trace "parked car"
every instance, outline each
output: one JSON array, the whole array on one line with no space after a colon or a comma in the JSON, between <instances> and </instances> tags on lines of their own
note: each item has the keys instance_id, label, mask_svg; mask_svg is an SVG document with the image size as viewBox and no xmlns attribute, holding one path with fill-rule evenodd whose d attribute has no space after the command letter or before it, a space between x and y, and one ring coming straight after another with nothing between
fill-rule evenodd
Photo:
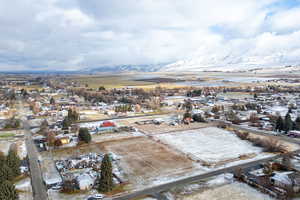
<instances>
[{"instance_id":1,"label":"parked car","mask_svg":"<svg viewBox=\"0 0 300 200\"><path fill-rule=\"evenodd\" d=\"M62 186L61 185L57 185L50 188L53 190L58 191L62 189Z\"/></svg>"},{"instance_id":2,"label":"parked car","mask_svg":"<svg viewBox=\"0 0 300 200\"><path fill-rule=\"evenodd\" d=\"M103 199L105 196L102 194L95 194L90 196L86 199L89 200L96 200Z\"/></svg>"}]
</instances>

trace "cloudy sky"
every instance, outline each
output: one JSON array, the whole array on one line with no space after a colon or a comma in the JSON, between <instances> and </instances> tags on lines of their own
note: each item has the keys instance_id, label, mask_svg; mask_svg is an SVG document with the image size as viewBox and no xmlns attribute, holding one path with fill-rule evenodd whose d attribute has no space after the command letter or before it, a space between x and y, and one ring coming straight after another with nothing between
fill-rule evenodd
<instances>
[{"instance_id":1,"label":"cloudy sky","mask_svg":"<svg viewBox=\"0 0 300 200\"><path fill-rule=\"evenodd\" d=\"M0 70L72 70L110 65L129 64L146 64L171 63L188 58L204 58L213 56L213 62L217 64L229 55L236 64L253 59L263 59L262 64L271 65L300 64L300 0L108 0L0 0Z\"/></svg>"}]
</instances>

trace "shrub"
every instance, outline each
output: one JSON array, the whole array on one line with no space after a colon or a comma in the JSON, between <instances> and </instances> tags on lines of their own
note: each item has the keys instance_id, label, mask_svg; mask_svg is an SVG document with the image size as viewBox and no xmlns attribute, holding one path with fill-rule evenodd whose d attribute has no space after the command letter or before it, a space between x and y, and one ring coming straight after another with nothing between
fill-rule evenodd
<instances>
[{"instance_id":1,"label":"shrub","mask_svg":"<svg viewBox=\"0 0 300 200\"><path fill-rule=\"evenodd\" d=\"M205 121L201 114L194 114L192 117L195 122L205 122Z\"/></svg>"},{"instance_id":2,"label":"shrub","mask_svg":"<svg viewBox=\"0 0 300 200\"><path fill-rule=\"evenodd\" d=\"M256 146L258 146L264 148L264 151L269 152L278 152L283 153L285 152L285 148L283 144L282 146L282 143L275 139L271 138L267 139L253 138L249 137L249 141L250 141Z\"/></svg>"},{"instance_id":3,"label":"shrub","mask_svg":"<svg viewBox=\"0 0 300 200\"><path fill-rule=\"evenodd\" d=\"M80 128L79 131L78 139L81 141L85 141L83 142L88 143L91 141L91 136L88 129L86 128Z\"/></svg>"},{"instance_id":4,"label":"shrub","mask_svg":"<svg viewBox=\"0 0 300 200\"><path fill-rule=\"evenodd\" d=\"M249 135L249 133L247 132L241 133L243 132L237 131L233 132L241 139L243 140L247 140Z\"/></svg>"}]
</instances>

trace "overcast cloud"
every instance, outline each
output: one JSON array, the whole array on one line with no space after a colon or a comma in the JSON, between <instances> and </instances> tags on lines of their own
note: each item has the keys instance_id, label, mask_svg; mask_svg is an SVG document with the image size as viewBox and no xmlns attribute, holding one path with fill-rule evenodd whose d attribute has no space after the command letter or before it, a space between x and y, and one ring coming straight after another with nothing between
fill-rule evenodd
<instances>
[{"instance_id":1,"label":"overcast cloud","mask_svg":"<svg viewBox=\"0 0 300 200\"><path fill-rule=\"evenodd\" d=\"M171 63L188 58L202 58L204 64L217 64L224 61L224 56L230 54L233 61L238 64L253 59L263 59L260 64L269 65L300 64L300 0L294 0L138 0L0 0L0 70L73 70L107 65Z\"/></svg>"}]
</instances>

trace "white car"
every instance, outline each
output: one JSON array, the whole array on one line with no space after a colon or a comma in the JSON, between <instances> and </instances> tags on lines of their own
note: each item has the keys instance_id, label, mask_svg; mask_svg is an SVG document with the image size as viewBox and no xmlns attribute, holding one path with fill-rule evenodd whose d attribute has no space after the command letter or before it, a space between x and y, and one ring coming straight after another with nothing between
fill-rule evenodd
<instances>
[{"instance_id":1,"label":"white car","mask_svg":"<svg viewBox=\"0 0 300 200\"><path fill-rule=\"evenodd\" d=\"M89 200L96 200L103 199L105 196L102 194L95 194L90 196L86 199Z\"/></svg>"}]
</instances>

